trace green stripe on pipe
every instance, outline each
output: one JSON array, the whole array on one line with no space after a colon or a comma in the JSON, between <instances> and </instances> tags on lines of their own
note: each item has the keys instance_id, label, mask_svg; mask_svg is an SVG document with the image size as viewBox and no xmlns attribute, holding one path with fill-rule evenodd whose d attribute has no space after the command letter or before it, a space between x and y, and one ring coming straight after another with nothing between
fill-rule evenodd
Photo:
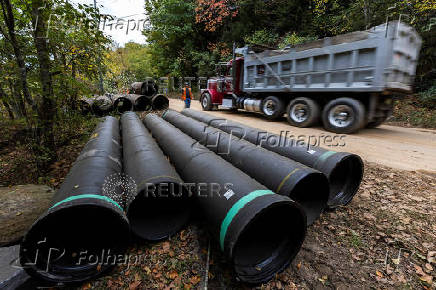
<instances>
[{"instance_id":1,"label":"green stripe on pipe","mask_svg":"<svg viewBox=\"0 0 436 290\"><path fill-rule=\"evenodd\" d=\"M223 220L221 225L220 232L220 242L221 250L224 250L224 242L228 228L233 219L240 210L245 207L248 203L261 196L273 194L275 194L275 193L269 190L258 190L253 192L252 192L243 197L236 202L227 213L227 214Z\"/></svg>"},{"instance_id":2,"label":"green stripe on pipe","mask_svg":"<svg viewBox=\"0 0 436 290\"><path fill-rule=\"evenodd\" d=\"M338 152L332 151L328 151L326 152L319 157L317 163L322 162L323 162L328 158L333 155L337 153Z\"/></svg>"},{"instance_id":3,"label":"green stripe on pipe","mask_svg":"<svg viewBox=\"0 0 436 290\"><path fill-rule=\"evenodd\" d=\"M97 195L91 194L82 194L84 195L79 195L71 196L59 202L58 202L49 209L51 209L56 207L64 203L79 199L89 198L93 198L103 200L111 203L116 206L120 209L123 210L123 208L116 202L110 198L106 196Z\"/></svg>"},{"instance_id":4,"label":"green stripe on pipe","mask_svg":"<svg viewBox=\"0 0 436 290\"><path fill-rule=\"evenodd\" d=\"M162 115L163 120L164 119L166 114L167 114L169 110L166 110Z\"/></svg>"}]
</instances>

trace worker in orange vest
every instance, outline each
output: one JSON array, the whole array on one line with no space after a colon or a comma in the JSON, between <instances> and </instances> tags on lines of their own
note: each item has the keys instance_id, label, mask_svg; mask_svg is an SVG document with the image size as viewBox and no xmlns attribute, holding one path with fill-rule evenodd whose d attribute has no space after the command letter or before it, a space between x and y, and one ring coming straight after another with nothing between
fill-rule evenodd
<instances>
[{"instance_id":1,"label":"worker in orange vest","mask_svg":"<svg viewBox=\"0 0 436 290\"><path fill-rule=\"evenodd\" d=\"M190 108L191 100L193 96L192 93L191 89L188 82L187 83L186 81L185 86L182 90L182 99L185 103L185 108Z\"/></svg>"}]
</instances>

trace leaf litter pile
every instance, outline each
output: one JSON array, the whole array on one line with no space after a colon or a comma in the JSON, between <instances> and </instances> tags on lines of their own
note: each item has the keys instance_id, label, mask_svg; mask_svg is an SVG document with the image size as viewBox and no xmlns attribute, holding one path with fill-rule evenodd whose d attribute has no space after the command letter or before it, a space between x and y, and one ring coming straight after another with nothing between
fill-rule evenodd
<instances>
[{"instance_id":1,"label":"leaf litter pile","mask_svg":"<svg viewBox=\"0 0 436 290\"><path fill-rule=\"evenodd\" d=\"M359 192L349 206L326 212L309 228L306 239L300 252L289 267L268 283L255 287L261 289L323 289L334 288L338 289L361 288L395 288L436 289L436 178L422 173L396 170L373 163L367 163L365 176ZM216 244L215 240L208 235L205 224L198 218L194 219L193 223L168 241L154 244L139 243L130 249L128 255L139 258L137 264L132 257L130 264L119 265L111 274L82 286L85 290L92 287L117 289L121 288L142 289L182 288L187 289L203 288L207 284L210 289L223 288L251 288L247 285L240 284L234 277L231 266L227 263Z\"/></svg>"}]
</instances>

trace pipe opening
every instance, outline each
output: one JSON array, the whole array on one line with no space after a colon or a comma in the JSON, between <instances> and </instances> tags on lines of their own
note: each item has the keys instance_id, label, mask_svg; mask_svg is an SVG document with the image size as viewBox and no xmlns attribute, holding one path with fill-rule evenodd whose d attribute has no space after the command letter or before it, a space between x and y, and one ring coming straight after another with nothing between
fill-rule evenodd
<instances>
[{"instance_id":1,"label":"pipe opening","mask_svg":"<svg viewBox=\"0 0 436 290\"><path fill-rule=\"evenodd\" d=\"M112 209L98 205L86 204L81 204L53 211L39 220L31 229L26 236L20 250L21 264L26 267L37 276L49 281L69 283L81 281L95 277L116 264L116 257L124 253L128 239L129 231L128 223L124 217ZM97 268L101 263L101 269Z\"/></svg>"},{"instance_id":2,"label":"pipe opening","mask_svg":"<svg viewBox=\"0 0 436 290\"><path fill-rule=\"evenodd\" d=\"M307 218L307 225L311 225L316 219L318 219L322 212L326 208L329 196L329 186L328 181L325 176L321 173L311 173L304 177L294 188L290 194L290 198L299 203L304 210L306 214Z\"/></svg>"},{"instance_id":3,"label":"pipe opening","mask_svg":"<svg viewBox=\"0 0 436 290\"><path fill-rule=\"evenodd\" d=\"M87 102L83 100L80 100L79 103L80 110L83 114L87 114L92 112L92 106Z\"/></svg>"},{"instance_id":4,"label":"pipe opening","mask_svg":"<svg viewBox=\"0 0 436 290\"><path fill-rule=\"evenodd\" d=\"M155 241L164 239L178 232L188 221L190 214L190 204L185 189L181 184L173 183L160 183L149 190L147 195L147 189L139 193L131 203L128 210L128 218L130 222L132 232L139 237L146 240Z\"/></svg>"},{"instance_id":5,"label":"pipe opening","mask_svg":"<svg viewBox=\"0 0 436 290\"><path fill-rule=\"evenodd\" d=\"M354 155L350 155L343 158L336 166L332 171L329 178L330 186L330 190L329 207L336 207L342 205L346 205L350 203L358 190L363 177L363 165L361 160L359 156Z\"/></svg>"},{"instance_id":6,"label":"pipe opening","mask_svg":"<svg viewBox=\"0 0 436 290\"><path fill-rule=\"evenodd\" d=\"M306 228L305 219L299 208L295 206L291 207L287 204L276 204L264 209L248 224L239 237L233 249L233 260L235 265L235 269L242 281L252 283L259 283L267 281L273 277L276 273L285 269L298 252L304 240ZM286 226L277 221L287 221Z\"/></svg>"},{"instance_id":7,"label":"pipe opening","mask_svg":"<svg viewBox=\"0 0 436 290\"><path fill-rule=\"evenodd\" d=\"M135 110L138 111L147 111L151 110L151 103L149 99L145 96L142 96L138 97L135 103Z\"/></svg>"},{"instance_id":8,"label":"pipe opening","mask_svg":"<svg viewBox=\"0 0 436 290\"><path fill-rule=\"evenodd\" d=\"M142 90L143 94L149 97L153 96L157 92L156 87L154 83L144 83Z\"/></svg>"},{"instance_id":9,"label":"pipe opening","mask_svg":"<svg viewBox=\"0 0 436 290\"><path fill-rule=\"evenodd\" d=\"M129 111L131 111L133 107L133 105L131 101L125 98L120 97L120 98L116 100L114 106L119 113L123 113Z\"/></svg>"},{"instance_id":10,"label":"pipe opening","mask_svg":"<svg viewBox=\"0 0 436 290\"><path fill-rule=\"evenodd\" d=\"M168 98L163 95L156 95L152 100L153 109L156 110L164 110L169 108L169 102Z\"/></svg>"}]
</instances>

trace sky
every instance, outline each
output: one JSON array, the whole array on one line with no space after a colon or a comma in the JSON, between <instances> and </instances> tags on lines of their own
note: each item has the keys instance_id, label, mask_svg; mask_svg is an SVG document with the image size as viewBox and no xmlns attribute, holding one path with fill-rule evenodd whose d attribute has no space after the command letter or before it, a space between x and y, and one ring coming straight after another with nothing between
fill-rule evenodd
<instances>
[{"instance_id":1,"label":"sky","mask_svg":"<svg viewBox=\"0 0 436 290\"><path fill-rule=\"evenodd\" d=\"M97 0L97 6L101 8L101 13L105 14L109 14L117 18L114 21L105 23L107 25L99 25L106 35L111 36L111 38L121 46L130 41L133 41L139 43L145 43L145 36L140 33L143 26L145 17L145 7L144 9L145 1L143 0ZM94 0L74 0L69 3L94 5ZM117 19L123 19L124 21ZM119 21L117 26L117 20Z\"/></svg>"}]
</instances>

